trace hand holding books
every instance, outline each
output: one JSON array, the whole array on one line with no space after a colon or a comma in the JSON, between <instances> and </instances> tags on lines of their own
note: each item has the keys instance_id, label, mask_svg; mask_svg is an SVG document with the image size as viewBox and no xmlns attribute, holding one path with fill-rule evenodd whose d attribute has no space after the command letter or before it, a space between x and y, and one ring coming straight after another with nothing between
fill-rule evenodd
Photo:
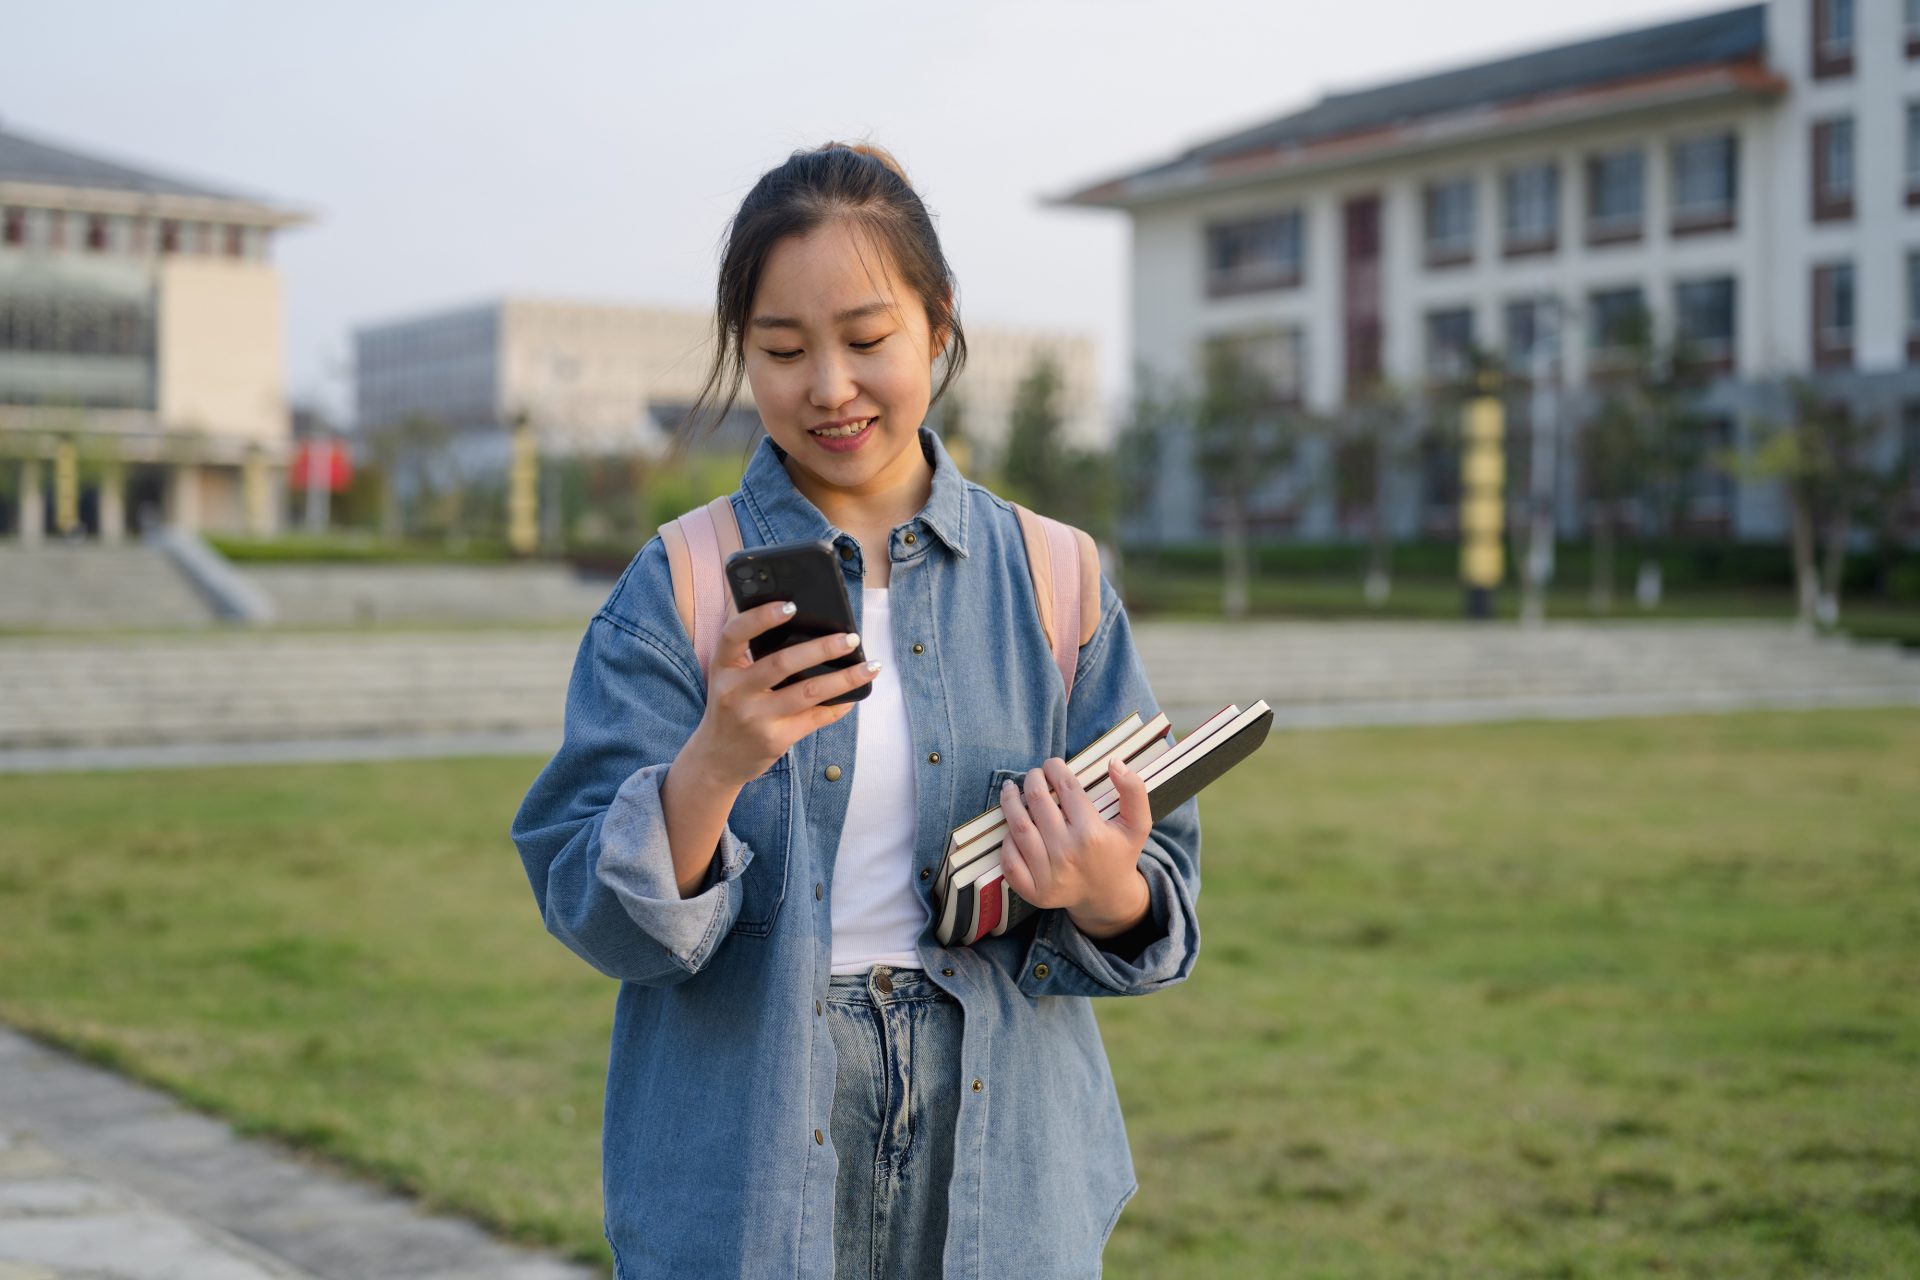
<instances>
[{"instance_id":1,"label":"hand holding books","mask_svg":"<svg viewBox=\"0 0 1920 1280\"><path fill-rule=\"evenodd\" d=\"M1143 917L1149 904L1149 889L1136 864L1153 825L1145 782L1116 754L1105 762L1118 809L1112 819L1100 814L1066 763L1055 757L1027 774L1023 787L1010 780L1003 785L1000 805L1006 824L1000 852L1004 882L1011 893L1035 907L1063 907L1082 931L1098 938L1123 932Z\"/></svg>"},{"instance_id":2,"label":"hand holding books","mask_svg":"<svg viewBox=\"0 0 1920 1280\"><path fill-rule=\"evenodd\" d=\"M1055 798L1065 790L1080 789L1099 821L1119 817L1122 805L1107 763L1115 757L1126 763L1146 787L1150 820L1161 819L1262 744L1272 724L1272 711L1263 699L1245 710L1230 704L1174 745L1164 713L1144 723L1137 712L1109 730L1071 760L1046 766ZM954 829L935 884L936 936L941 945L969 945L989 935L1002 935L1036 909L1010 887L1003 866L1003 850L1009 831L1007 812L998 805ZM1065 803L1053 800L1056 813L1075 802L1071 794Z\"/></svg>"}]
</instances>

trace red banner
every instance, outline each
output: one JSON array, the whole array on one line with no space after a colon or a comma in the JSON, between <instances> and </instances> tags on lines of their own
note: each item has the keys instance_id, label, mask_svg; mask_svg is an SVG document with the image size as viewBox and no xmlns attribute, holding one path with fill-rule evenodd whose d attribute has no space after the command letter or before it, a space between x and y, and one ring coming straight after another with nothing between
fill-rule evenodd
<instances>
[{"instance_id":1,"label":"red banner","mask_svg":"<svg viewBox=\"0 0 1920 1280\"><path fill-rule=\"evenodd\" d=\"M317 468L320 483L331 492L338 493L349 487L352 479L352 465L349 451L343 443L327 441L309 441L298 444L288 475L290 488L306 491L312 481Z\"/></svg>"}]
</instances>

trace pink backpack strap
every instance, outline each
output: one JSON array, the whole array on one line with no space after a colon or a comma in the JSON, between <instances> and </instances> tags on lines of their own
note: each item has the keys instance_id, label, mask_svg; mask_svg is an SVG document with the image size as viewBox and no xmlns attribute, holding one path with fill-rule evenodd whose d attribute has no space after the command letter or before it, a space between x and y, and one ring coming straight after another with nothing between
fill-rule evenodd
<instances>
[{"instance_id":1,"label":"pink backpack strap","mask_svg":"<svg viewBox=\"0 0 1920 1280\"><path fill-rule=\"evenodd\" d=\"M741 535L730 497L722 496L663 525L659 531L668 556L676 608L690 638L703 678L709 673L721 630L733 611L731 596L725 583L724 568L727 557L742 547Z\"/></svg>"},{"instance_id":2,"label":"pink backpack strap","mask_svg":"<svg viewBox=\"0 0 1920 1280\"><path fill-rule=\"evenodd\" d=\"M1089 534L1013 503L1024 541L1041 622L1070 700L1076 671L1078 648L1089 640L1099 621L1099 566L1097 549Z\"/></svg>"}]
</instances>

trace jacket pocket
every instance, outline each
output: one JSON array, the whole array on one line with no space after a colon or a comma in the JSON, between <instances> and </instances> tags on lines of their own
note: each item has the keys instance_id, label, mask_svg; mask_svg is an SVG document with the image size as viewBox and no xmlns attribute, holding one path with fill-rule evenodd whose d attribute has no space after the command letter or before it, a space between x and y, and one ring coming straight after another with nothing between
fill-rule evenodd
<instances>
[{"instance_id":1,"label":"jacket pocket","mask_svg":"<svg viewBox=\"0 0 1920 1280\"><path fill-rule=\"evenodd\" d=\"M731 933L763 937L770 933L785 894L793 823L793 782L790 761L784 757L742 789L729 816L729 827L752 851L753 856L742 874L742 906Z\"/></svg>"}]
</instances>

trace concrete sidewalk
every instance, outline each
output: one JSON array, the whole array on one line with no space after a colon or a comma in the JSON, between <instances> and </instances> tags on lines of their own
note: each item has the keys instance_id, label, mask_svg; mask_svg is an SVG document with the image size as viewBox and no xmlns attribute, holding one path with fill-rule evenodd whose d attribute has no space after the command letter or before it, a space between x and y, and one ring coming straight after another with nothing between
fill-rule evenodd
<instances>
[{"instance_id":1,"label":"concrete sidewalk","mask_svg":"<svg viewBox=\"0 0 1920 1280\"><path fill-rule=\"evenodd\" d=\"M499 1243L470 1222L422 1212L406 1199L316 1167L271 1144L237 1137L224 1123L190 1111L158 1092L75 1060L0 1027L0 1280L602 1280L595 1270Z\"/></svg>"}]
</instances>

